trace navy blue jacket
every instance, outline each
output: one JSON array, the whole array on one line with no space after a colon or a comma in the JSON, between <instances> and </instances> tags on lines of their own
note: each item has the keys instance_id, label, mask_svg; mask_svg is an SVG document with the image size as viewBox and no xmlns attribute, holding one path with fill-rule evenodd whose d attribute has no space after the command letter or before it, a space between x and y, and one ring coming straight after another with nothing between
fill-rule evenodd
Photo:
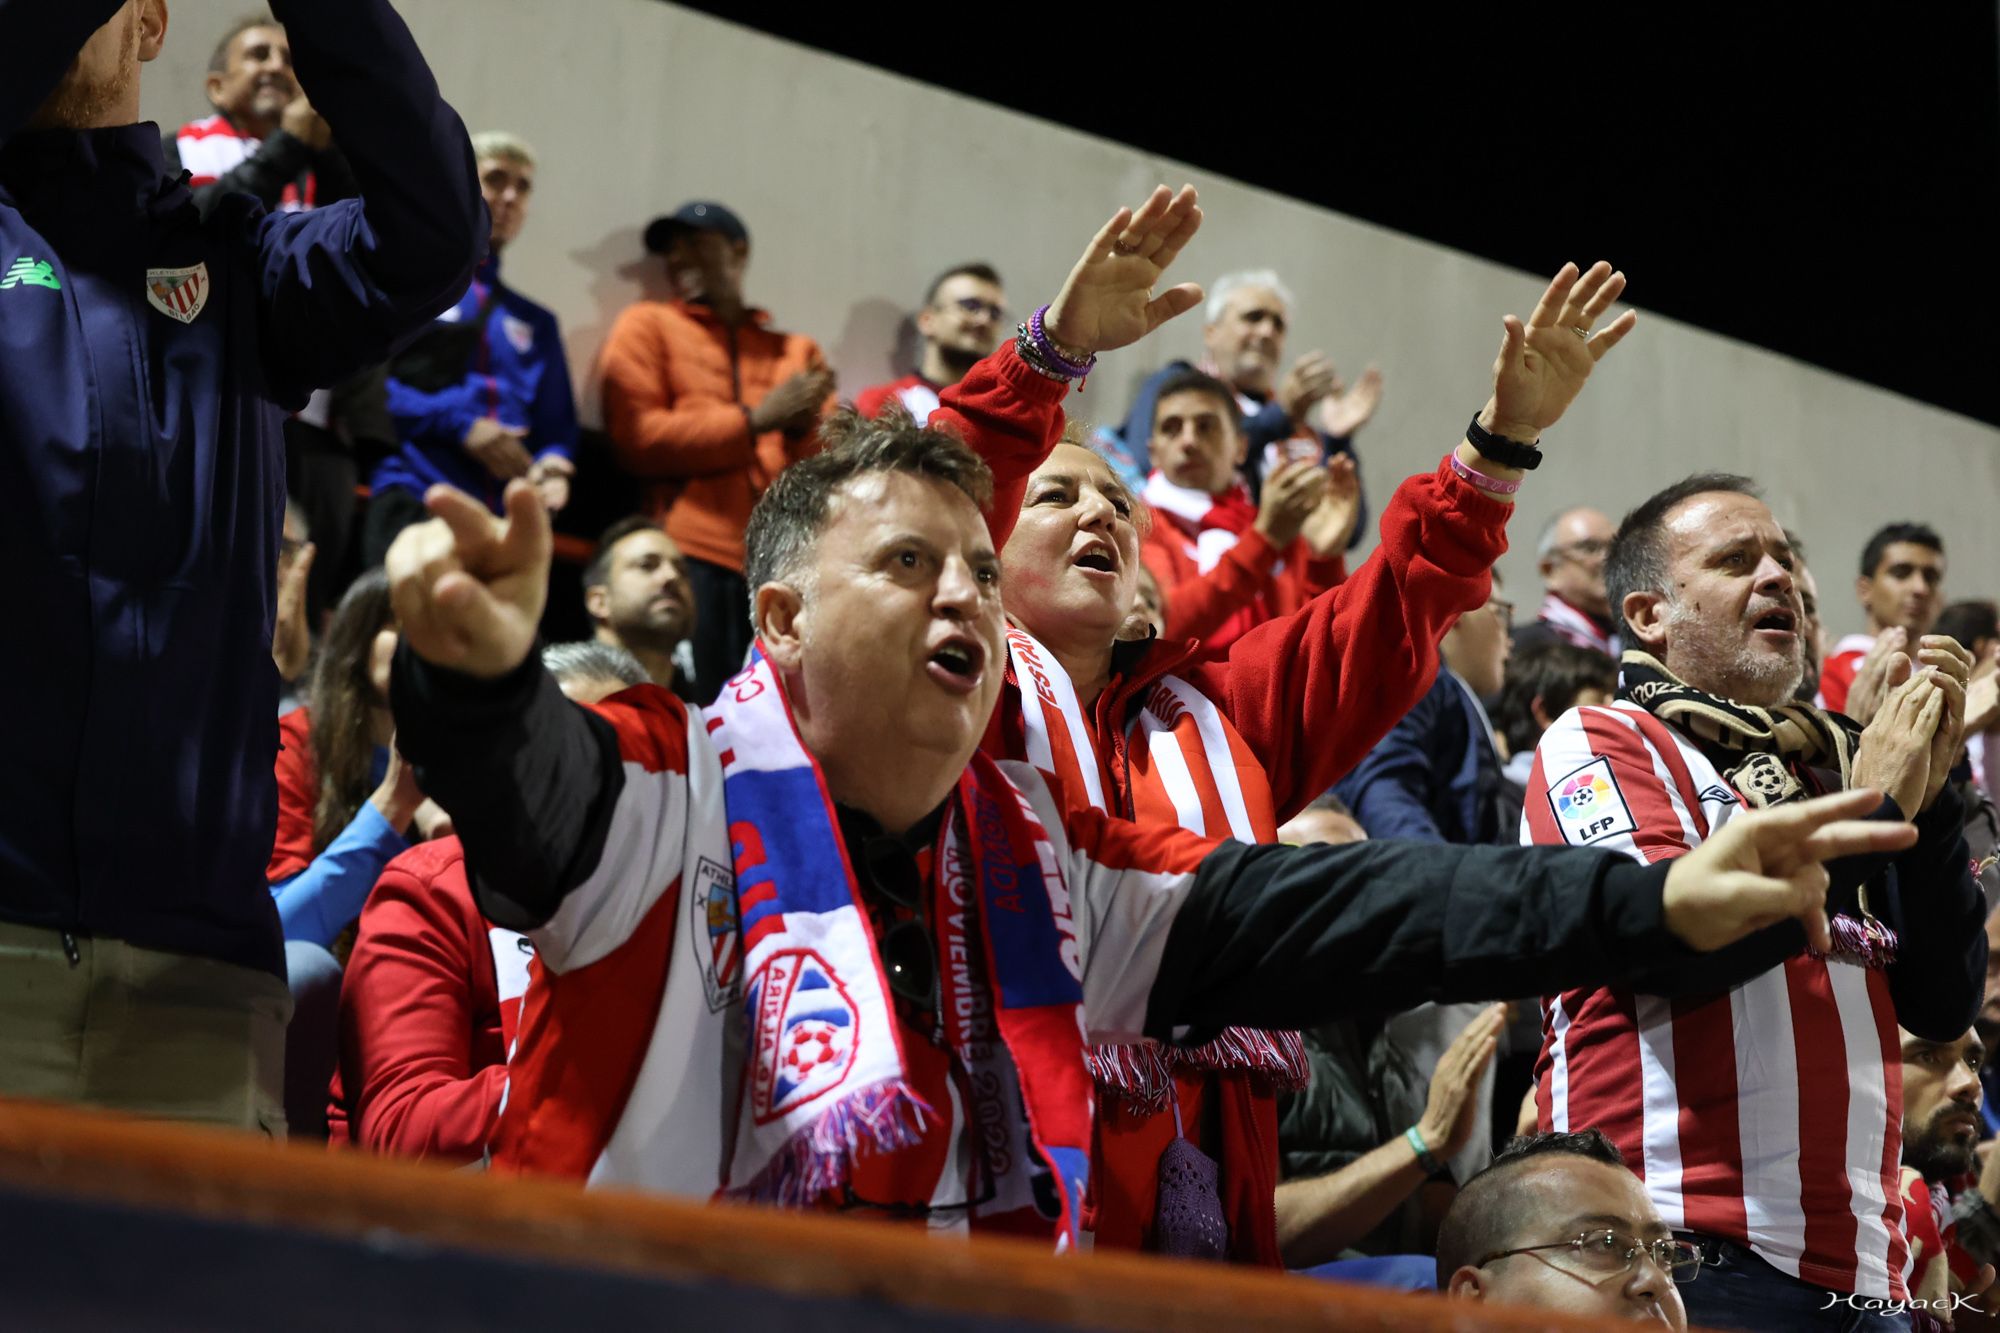
<instances>
[{"instance_id":1,"label":"navy blue jacket","mask_svg":"<svg viewBox=\"0 0 2000 1333\"><path fill-rule=\"evenodd\" d=\"M270 215L246 196L231 196L204 221L181 177L165 174L158 127L23 132L86 38L120 8L119 0L0 0L0 571L0 622L12 637L1 657L0 918L284 972L282 937L264 872L274 833L277 676L269 653L284 492L281 410L387 354L464 291L487 234L468 138L387 0L272 0L275 17L287 25L299 80L347 153L363 197L304 214ZM206 270L155 305L173 270Z\"/></svg>"},{"instance_id":2,"label":"navy blue jacket","mask_svg":"<svg viewBox=\"0 0 2000 1333\"><path fill-rule=\"evenodd\" d=\"M1499 792L1500 767L1487 723L1462 683L1441 665L1431 688L1334 790L1371 837L1460 844L1513 843L1518 830L1501 826Z\"/></svg>"}]
</instances>

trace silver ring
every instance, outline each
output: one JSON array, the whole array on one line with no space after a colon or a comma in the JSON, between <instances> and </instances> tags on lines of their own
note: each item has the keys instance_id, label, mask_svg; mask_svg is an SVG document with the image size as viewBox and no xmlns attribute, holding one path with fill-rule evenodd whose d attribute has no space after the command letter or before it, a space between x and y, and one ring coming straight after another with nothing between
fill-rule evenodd
<instances>
[{"instance_id":1,"label":"silver ring","mask_svg":"<svg viewBox=\"0 0 2000 1333\"><path fill-rule=\"evenodd\" d=\"M1139 254L1139 247L1135 245L1129 245L1121 241L1114 241L1114 252L1122 256L1132 256Z\"/></svg>"},{"instance_id":2,"label":"silver ring","mask_svg":"<svg viewBox=\"0 0 2000 1333\"><path fill-rule=\"evenodd\" d=\"M1571 332L1583 340L1588 341L1591 335L1590 329L1585 326L1569 326Z\"/></svg>"}]
</instances>

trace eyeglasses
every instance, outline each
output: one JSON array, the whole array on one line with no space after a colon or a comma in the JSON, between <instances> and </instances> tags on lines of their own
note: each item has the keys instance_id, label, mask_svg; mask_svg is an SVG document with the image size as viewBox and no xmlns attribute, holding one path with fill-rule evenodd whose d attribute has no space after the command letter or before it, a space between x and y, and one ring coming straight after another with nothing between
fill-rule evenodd
<instances>
[{"instance_id":1,"label":"eyeglasses","mask_svg":"<svg viewBox=\"0 0 2000 1333\"><path fill-rule=\"evenodd\" d=\"M1515 1255L1562 1249L1571 1249L1580 1267L1608 1277L1629 1272L1642 1254L1650 1258L1657 1268L1677 1284L1691 1283L1697 1278L1706 1254L1699 1243L1669 1237L1643 1242L1612 1229L1586 1232L1570 1240L1494 1252L1479 1260L1477 1266Z\"/></svg>"},{"instance_id":2,"label":"eyeglasses","mask_svg":"<svg viewBox=\"0 0 2000 1333\"><path fill-rule=\"evenodd\" d=\"M1514 622L1515 604L1509 600L1498 597L1490 597L1486 604L1486 609L1492 612L1505 628L1511 628Z\"/></svg>"},{"instance_id":3,"label":"eyeglasses","mask_svg":"<svg viewBox=\"0 0 2000 1333\"><path fill-rule=\"evenodd\" d=\"M937 985L937 954L932 934L922 919L924 912L924 881L914 855L900 840L887 837L869 838L862 846L863 869L871 885L889 902L916 914L916 918L899 921L878 937L878 947L891 992L928 1012L934 1009Z\"/></svg>"},{"instance_id":4,"label":"eyeglasses","mask_svg":"<svg viewBox=\"0 0 2000 1333\"><path fill-rule=\"evenodd\" d=\"M1005 306L976 297L961 297L950 303L964 313L970 315L985 315L995 322L1003 322L1005 315Z\"/></svg>"}]
</instances>

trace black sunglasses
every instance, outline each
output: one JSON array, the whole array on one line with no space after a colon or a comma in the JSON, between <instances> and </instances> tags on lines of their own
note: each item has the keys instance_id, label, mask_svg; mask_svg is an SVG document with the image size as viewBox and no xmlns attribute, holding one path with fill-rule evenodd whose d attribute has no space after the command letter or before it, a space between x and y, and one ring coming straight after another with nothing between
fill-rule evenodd
<instances>
[{"instance_id":1,"label":"black sunglasses","mask_svg":"<svg viewBox=\"0 0 2000 1333\"><path fill-rule=\"evenodd\" d=\"M862 844L862 869L870 884L888 901L915 914L915 918L899 921L878 937L878 948L892 993L928 1011L934 1009L937 990L937 954L933 936L923 920L925 912L925 884L914 855L899 839L875 836Z\"/></svg>"}]
</instances>

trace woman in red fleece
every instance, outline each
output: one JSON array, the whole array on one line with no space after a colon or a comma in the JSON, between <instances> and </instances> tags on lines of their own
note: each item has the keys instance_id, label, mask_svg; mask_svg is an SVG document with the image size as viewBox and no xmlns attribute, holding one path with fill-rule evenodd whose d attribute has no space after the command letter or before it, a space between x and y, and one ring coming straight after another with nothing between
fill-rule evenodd
<instances>
[{"instance_id":1,"label":"woman in red fleece","mask_svg":"<svg viewBox=\"0 0 2000 1333\"><path fill-rule=\"evenodd\" d=\"M1009 345L982 363L946 395L931 423L960 433L996 471L990 525L1003 554L1005 603L1015 627L1009 683L986 743L990 751L1052 771L1066 795L1143 822L1172 822L1210 835L1274 841L1277 823L1305 806L1379 740L1422 694L1436 668L1436 642L1458 614L1483 604L1521 471L1492 463L1465 442L1432 473L1405 480L1381 517L1381 548L1348 580L1292 614L1252 629L1220 654L1161 639L1119 640L1134 606L1142 521L1137 503L1096 455L1059 440L1065 383ZM1193 1047L1100 1049L1091 1056L1099 1091L1090 1221L1100 1246L1155 1249L1161 1155L1180 1136L1218 1161L1219 1206L1229 1225L1228 1257L1271 1265L1283 1262L1276 1226L1276 1087L1303 1074L1294 1037L1230 1031ZM1595 361L1632 326L1629 314L1594 336L1582 336L1622 290L1624 280L1602 264L1580 277L1572 266L1558 273L1527 325L1509 316L1483 429L1531 442L1574 400ZM1173 313L1147 294L1200 221L1191 190L1170 200L1163 189L1135 216L1120 214L1095 240L1047 316L1046 332L1075 359L1135 341Z\"/></svg>"}]
</instances>

